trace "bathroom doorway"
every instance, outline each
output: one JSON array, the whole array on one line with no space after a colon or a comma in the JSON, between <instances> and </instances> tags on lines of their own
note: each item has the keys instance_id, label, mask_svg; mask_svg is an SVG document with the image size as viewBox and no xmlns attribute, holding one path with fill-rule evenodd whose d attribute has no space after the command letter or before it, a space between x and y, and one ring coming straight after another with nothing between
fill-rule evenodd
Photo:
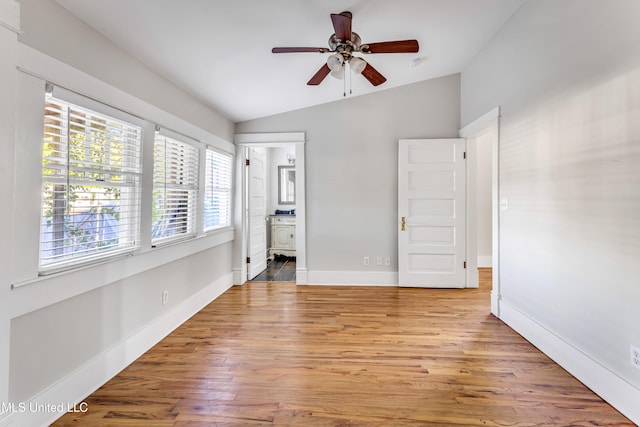
<instances>
[{"instance_id":1,"label":"bathroom doorway","mask_svg":"<svg viewBox=\"0 0 640 427\"><path fill-rule=\"evenodd\" d=\"M304 133L293 133L289 134L238 134L235 138L239 156L238 166L242 166L242 172L236 175L242 184L242 205L236 204L236 224L242 224L242 238L238 241L238 257L234 263L234 283L241 284L253 278L254 281L294 281L299 284L306 284L306 263L305 254L306 240L304 178ZM265 191L265 213L262 227L266 249L266 260L261 259L254 260L250 254L252 244L250 239L253 232L251 227L259 222L254 218L252 223L248 218L253 210L251 197L249 197L249 169L252 165L244 165L248 149L258 147L267 151ZM250 266L258 264L265 260L266 268L248 274ZM242 219L237 215L242 212Z\"/></svg>"}]
</instances>

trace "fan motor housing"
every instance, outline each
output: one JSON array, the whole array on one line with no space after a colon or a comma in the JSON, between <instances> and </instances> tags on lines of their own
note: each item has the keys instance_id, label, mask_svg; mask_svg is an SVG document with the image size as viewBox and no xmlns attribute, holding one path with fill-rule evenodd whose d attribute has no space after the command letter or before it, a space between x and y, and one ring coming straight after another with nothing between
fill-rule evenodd
<instances>
[{"instance_id":1,"label":"fan motor housing","mask_svg":"<svg viewBox=\"0 0 640 427\"><path fill-rule=\"evenodd\" d=\"M353 32L351 34L351 39L347 41L343 41L337 38L335 33L330 36L328 43L329 46L332 51L342 52L340 51L348 49L351 51L355 51L359 50L361 43L361 38L357 33Z\"/></svg>"}]
</instances>

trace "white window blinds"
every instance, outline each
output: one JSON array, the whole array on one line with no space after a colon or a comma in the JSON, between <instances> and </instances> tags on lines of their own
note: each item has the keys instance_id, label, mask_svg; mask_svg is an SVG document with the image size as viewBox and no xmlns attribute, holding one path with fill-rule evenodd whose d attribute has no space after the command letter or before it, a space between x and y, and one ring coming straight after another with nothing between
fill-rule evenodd
<instances>
[{"instance_id":1,"label":"white window blinds","mask_svg":"<svg viewBox=\"0 0 640 427\"><path fill-rule=\"evenodd\" d=\"M206 150L205 175L204 208L204 230L205 232L220 228L230 226L230 221L232 181L232 156L209 149Z\"/></svg>"},{"instance_id":2,"label":"white window blinds","mask_svg":"<svg viewBox=\"0 0 640 427\"><path fill-rule=\"evenodd\" d=\"M131 250L138 246L139 232L141 157L141 128L137 126L47 95L45 102L42 171L42 214L40 246L40 266L43 270L79 263L113 254Z\"/></svg>"},{"instance_id":3,"label":"white window blinds","mask_svg":"<svg viewBox=\"0 0 640 427\"><path fill-rule=\"evenodd\" d=\"M152 241L157 242L172 240L196 235L195 217L197 206L198 182L198 164L199 150L190 144L156 133L154 148L153 196Z\"/></svg>"}]
</instances>

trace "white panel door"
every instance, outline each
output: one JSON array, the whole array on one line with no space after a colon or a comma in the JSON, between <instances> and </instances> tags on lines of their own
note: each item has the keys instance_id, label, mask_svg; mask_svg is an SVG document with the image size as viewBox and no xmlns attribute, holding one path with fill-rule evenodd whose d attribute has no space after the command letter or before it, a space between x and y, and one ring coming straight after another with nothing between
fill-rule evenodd
<instances>
[{"instance_id":1,"label":"white panel door","mask_svg":"<svg viewBox=\"0 0 640 427\"><path fill-rule=\"evenodd\" d=\"M248 184L249 210L249 242L248 242L250 262L248 264L248 272L249 280L253 279L259 274L266 269L267 263L266 222L267 203L266 188L266 150L259 148L249 148Z\"/></svg>"},{"instance_id":2,"label":"white panel door","mask_svg":"<svg viewBox=\"0 0 640 427\"><path fill-rule=\"evenodd\" d=\"M398 242L399 286L424 287L461 288L466 286L465 261L466 245L466 168L464 156L465 143L464 139L415 139L417 140L399 140L398 212L399 218Z\"/></svg>"}]
</instances>

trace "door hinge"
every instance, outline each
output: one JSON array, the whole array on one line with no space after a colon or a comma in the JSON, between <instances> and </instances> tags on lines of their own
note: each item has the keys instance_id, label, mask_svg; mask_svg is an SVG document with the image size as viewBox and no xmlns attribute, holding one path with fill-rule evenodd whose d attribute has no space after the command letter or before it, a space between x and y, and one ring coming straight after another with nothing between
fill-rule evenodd
<instances>
[{"instance_id":1,"label":"door hinge","mask_svg":"<svg viewBox=\"0 0 640 427\"><path fill-rule=\"evenodd\" d=\"M251 263L251 258L249 257L246 258L246 263L249 264Z\"/></svg>"},{"instance_id":2,"label":"door hinge","mask_svg":"<svg viewBox=\"0 0 640 427\"><path fill-rule=\"evenodd\" d=\"M467 267L467 263L468 262L464 261L463 266L464 269L468 268Z\"/></svg>"},{"instance_id":3,"label":"door hinge","mask_svg":"<svg viewBox=\"0 0 640 427\"><path fill-rule=\"evenodd\" d=\"M467 151L463 152L463 159L467 159L467 152L465 152Z\"/></svg>"},{"instance_id":4,"label":"door hinge","mask_svg":"<svg viewBox=\"0 0 640 427\"><path fill-rule=\"evenodd\" d=\"M246 163L245 161L246 166L250 166L250 160L248 159L246 159Z\"/></svg>"}]
</instances>

